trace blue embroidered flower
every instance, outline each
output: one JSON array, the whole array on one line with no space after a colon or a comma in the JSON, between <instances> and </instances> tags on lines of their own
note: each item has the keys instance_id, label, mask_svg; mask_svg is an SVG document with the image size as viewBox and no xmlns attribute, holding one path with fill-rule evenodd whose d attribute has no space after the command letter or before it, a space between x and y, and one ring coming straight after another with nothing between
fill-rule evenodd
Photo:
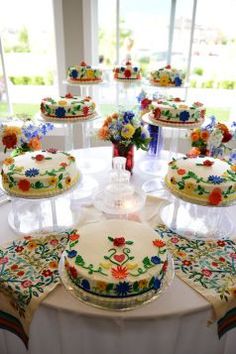
<instances>
[{"instance_id":1,"label":"blue embroidered flower","mask_svg":"<svg viewBox=\"0 0 236 354\"><path fill-rule=\"evenodd\" d=\"M25 171L25 176L30 177L34 177L38 175L39 174L39 170L34 168L32 168Z\"/></svg>"},{"instance_id":2,"label":"blue embroidered flower","mask_svg":"<svg viewBox=\"0 0 236 354\"><path fill-rule=\"evenodd\" d=\"M143 90L141 90L140 94L136 97L138 102L140 103L143 99L147 97L147 93Z\"/></svg>"},{"instance_id":3,"label":"blue embroidered flower","mask_svg":"<svg viewBox=\"0 0 236 354\"><path fill-rule=\"evenodd\" d=\"M70 250L72 251L67 251L67 254L69 258L73 258L77 255L77 251L75 250Z\"/></svg>"},{"instance_id":4,"label":"blue embroidered flower","mask_svg":"<svg viewBox=\"0 0 236 354\"><path fill-rule=\"evenodd\" d=\"M175 86L181 86L182 82L182 80L178 77L177 76L174 80Z\"/></svg>"},{"instance_id":5,"label":"blue embroidered flower","mask_svg":"<svg viewBox=\"0 0 236 354\"><path fill-rule=\"evenodd\" d=\"M120 69L121 72L124 72L125 70L124 66L123 68L122 66Z\"/></svg>"},{"instance_id":6,"label":"blue embroidered flower","mask_svg":"<svg viewBox=\"0 0 236 354\"><path fill-rule=\"evenodd\" d=\"M160 288L161 282L157 277L154 278L153 287L156 291L157 290Z\"/></svg>"},{"instance_id":7,"label":"blue embroidered flower","mask_svg":"<svg viewBox=\"0 0 236 354\"><path fill-rule=\"evenodd\" d=\"M73 71L72 69L70 76L75 79L78 77L78 71L74 69Z\"/></svg>"},{"instance_id":8,"label":"blue embroidered flower","mask_svg":"<svg viewBox=\"0 0 236 354\"><path fill-rule=\"evenodd\" d=\"M182 111L180 114L180 121L184 121L182 122L188 121L190 116L189 112L185 111Z\"/></svg>"},{"instance_id":9,"label":"blue embroidered flower","mask_svg":"<svg viewBox=\"0 0 236 354\"><path fill-rule=\"evenodd\" d=\"M152 263L156 264L160 264L161 262L161 261L160 257L156 256L155 256L151 257L151 259Z\"/></svg>"},{"instance_id":10,"label":"blue embroidered flower","mask_svg":"<svg viewBox=\"0 0 236 354\"><path fill-rule=\"evenodd\" d=\"M137 66L136 68L135 66L133 69L134 72L137 72L138 70Z\"/></svg>"},{"instance_id":11,"label":"blue embroidered flower","mask_svg":"<svg viewBox=\"0 0 236 354\"><path fill-rule=\"evenodd\" d=\"M62 107L58 107L55 111L56 116L59 118L63 118L64 117L66 112L64 108Z\"/></svg>"},{"instance_id":12,"label":"blue embroidered flower","mask_svg":"<svg viewBox=\"0 0 236 354\"><path fill-rule=\"evenodd\" d=\"M90 286L89 282L85 279L83 279L81 283L82 287L86 290L90 290Z\"/></svg>"},{"instance_id":13,"label":"blue embroidered flower","mask_svg":"<svg viewBox=\"0 0 236 354\"><path fill-rule=\"evenodd\" d=\"M210 175L208 178L208 181L214 184L220 184L224 182L224 178L223 178L219 176Z\"/></svg>"},{"instance_id":14,"label":"blue embroidered flower","mask_svg":"<svg viewBox=\"0 0 236 354\"><path fill-rule=\"evenodd\" d=\"M127 282L123 281L125 282L119 282L116 286L115 290L119 297L120 296L126 296L131 290L131 285Z\"/></svg>"}]
</instances>

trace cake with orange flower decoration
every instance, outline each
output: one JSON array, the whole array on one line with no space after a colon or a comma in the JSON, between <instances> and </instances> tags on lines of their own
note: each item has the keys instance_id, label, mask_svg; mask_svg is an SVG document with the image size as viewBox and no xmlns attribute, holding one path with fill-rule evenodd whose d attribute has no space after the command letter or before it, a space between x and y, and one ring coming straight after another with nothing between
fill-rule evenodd
<instances>
[{"instance_id":1,"label":"cake with orange flower decoration","mask_svg":"<svg viewBox=\"0 0 236 354\"><path fill-rule=\"evenodd\" d=\"M83 60L79 65L74 65L69 67L67 71L67 80L69 83L82 84L97 84L101 82L102 80L102 71L98 68L96 68L86 64Z\"/></svg>"},{"instance_id":2,"label":"cake with orange flower decoration","mask_svg":"<svg viewBox=\"0 0 236 354\"><path fill-rule=\"evenodd\" d=\"M92 118L96 115L95 108L96 106L91 97L86 97L84 98L72 95L73 94L69 93L67 95L56 98L47 97L42 99L40 107L42 117L46 120L53 121L61 122L70 121L84 120Z\"/></svg>"},{"instance_id":3,"label":"cake with orange flower decoration","mask_svg":"<svg viewBox=\"0 0 236 354\"><path fill-rule=\"evenodd\" d=\"M205 116L205 109L202 103L196 102L189 104L179 98L162 98L152 102L151 107L151 111L149 114L149 119L158 125L167 126L188 127L190 128L198 126L202 124Z\"/></svg>"},{"instance_id":4,"label":"cake with orange flower decoration","mask_svg":"<svg viewBox=\"0 0 236 354\"><path fill-rule=\"evenodd\" d=\"M6 158L3 162L2 171L2 185L5 190L12 195L31 198L41 198L55 195L61 193L75 185L81 176L79 171L76 166L75 159L73 156L66 152L60 152L54 149L49 149L32 152L30 151L15 157Z\"/></svg>"},{"instance_id":5,"label":"cake with orange flower decoration","mask_svg":"<svg viewBox=\"0 0 236 354\"><path fill-rule=\"evenodd\" d=\"M131 62L129 61L127 61L125 65L117 66L113 69L114 77L115 80L122 81L133 81L140 80L141 78L141 71L139 67L137 66L133 66Z\"/></svg>"},{"instance_id":6,"label":"cake with orange flower decoration","mask_svg":"<svg viewBox=\"0 0 236 354\"><path fill-rule=\"evenodd\" d=\"M65 271L69 280L71 285L79 295L80 298L97 305L113 308L128 308L146 301L152 298L162 288L168 267L168 259L167 255L166 244L154 230L146 225L131 221L117 220L108 220L98 223L85 225L79 230L79 234L73 236L64 254Z\"/></svg>"},{"instance_id":7,"label":"cake with orange flower decoration","mask_svg":"<svg viewBox=\"0 0 236 354\"><path fill-rule=\"evenodd\" d=\"M176 68L172 68L170 64L165 67L161 68L160 69L151 71L149 77L150 83L156 86L171 87L178 87L182 86L184 78L184 74L182 70L177 70Z\"/></svg>"},{"instance_id":8,"label":"cake with orange flower decoration","mask_svg":"<svg viewBox=\"0 0 236 354\"><path fill-rule=\"evenodd\" d=\"M165 183L172 193L181 198L190 202L204 205L217 206L222 206L232 204L236 199L236 166L226 161L210 157L199 156L197 157L183 157L179 159L170 161L167 174L165 178Z\"/></svg>"}]
</instances>

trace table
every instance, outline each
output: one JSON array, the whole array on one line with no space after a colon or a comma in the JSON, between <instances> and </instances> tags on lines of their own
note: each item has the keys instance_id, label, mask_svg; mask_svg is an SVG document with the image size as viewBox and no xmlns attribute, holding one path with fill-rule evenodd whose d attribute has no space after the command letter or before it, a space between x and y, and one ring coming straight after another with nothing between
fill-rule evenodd
<instances>
[{"instance_id":1,"label":"table","mask_svg":"<svg viewBox=\"0 0 236 354\"><path fill-rule=\"evenodd\" d=\"M200 295L176 277L167 292L156 300L135 310L126 312L114 312L97 309L81 303L71 296L62 286L58 286L43 302L37 311L31 324L29 350L28 352L19 338L7 331L0 330L0 354L94 354L191 354L235 354L236 341L234 329L220 340L218 339L216 325L207 326L207 322L211 317L211 308L208 302ZM111 167L111 147L100 147L99 148L85 149L81 155L81 150L74 151L79 163L81 157L91 156L101 158L107 161L106 169L93 176L100 182L105 184L108 173ZM0 206L0 220L1 224L0 243L13 239L18 237L10 229L7 222L7 216L10 209L10 203ZM135 168L132 178L135 184L139 186L149 177L138 170L138 162L145 157L145 153L138 150L135 154Z\"/></svg>"}]
</instances>

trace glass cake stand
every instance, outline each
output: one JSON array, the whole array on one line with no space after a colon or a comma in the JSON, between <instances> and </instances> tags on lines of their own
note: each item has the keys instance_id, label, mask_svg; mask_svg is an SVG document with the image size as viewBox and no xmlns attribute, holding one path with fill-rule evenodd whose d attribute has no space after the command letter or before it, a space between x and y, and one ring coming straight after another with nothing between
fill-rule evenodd
<instances>
[{"instance_id":1,"label":"glass cake stand","mask_svg":"<svg viewBox=\"0 0 236 354\"><path fill-rule=\"evenodd\" d=\"M143 84L143 80L142 79L138 80L125 80L127 79L121 80L113 79L114 84L115 82L116 88L116 106L119 107L119 106L124 107L132 107L136 102L136 97L138 93L134 93L134 90L139 89L142 84ZM131 102L134 100L135 98L135 102Z\"/></svg>"}]
</instances>

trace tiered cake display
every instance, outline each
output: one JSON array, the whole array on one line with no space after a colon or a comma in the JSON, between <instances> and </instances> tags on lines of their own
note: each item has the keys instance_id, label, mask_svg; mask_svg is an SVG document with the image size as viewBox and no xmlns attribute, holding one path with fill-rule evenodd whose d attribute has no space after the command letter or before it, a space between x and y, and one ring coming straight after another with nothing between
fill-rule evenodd
<instances>
[{"instance_id":1,"label":"tiered cake display","mask_svg":"<svg viewBox=\"0 0 236 354\"><path fill-rule=\"evenodd\" d=\"M122 81L126 82L131 81L136 81L141 79L141 71L139 67L137 66L133 66L131 62L129 61L127 61L125 65L116 66L113 70L114 75L114 79L118 81Z\"/></svg>"}]
</instances>

